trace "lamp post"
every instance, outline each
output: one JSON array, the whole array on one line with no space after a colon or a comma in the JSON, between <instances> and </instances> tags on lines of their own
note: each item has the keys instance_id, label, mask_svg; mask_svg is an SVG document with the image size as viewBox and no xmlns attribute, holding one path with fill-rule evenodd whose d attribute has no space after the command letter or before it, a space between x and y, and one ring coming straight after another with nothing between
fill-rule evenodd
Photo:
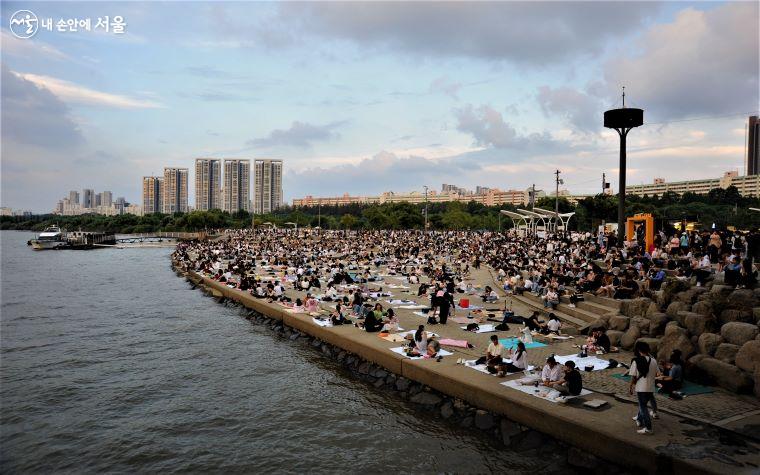
<instances>
[{"instance_id":1,"label":"lamp post","mask_svg":"<svg viewBox=\"0 0 760 475\"><path fill-rule=\"evenodd\" d=\"M619 189L618 220L618 238L622 243L625 223L625 194L626 172L626 139L629 132L634 128L643 125L643 110L636 108L625 108L625 94L623 89L623 107L618 109L614 109L604 112L604 127L614 129L618 133L620 138Z\"/></svg>"},{"instance_id":2,"label":"lamp post","mask_svg":"<svg viewBox=\"0 0 760 475\"><path fill-rule=\"evenodd\" d=\"M429 232L428 231L428 186L424 185L425 195L425 208L424 212L425 216L424 225L425 233Z\"/></svg>"}]
</instances>

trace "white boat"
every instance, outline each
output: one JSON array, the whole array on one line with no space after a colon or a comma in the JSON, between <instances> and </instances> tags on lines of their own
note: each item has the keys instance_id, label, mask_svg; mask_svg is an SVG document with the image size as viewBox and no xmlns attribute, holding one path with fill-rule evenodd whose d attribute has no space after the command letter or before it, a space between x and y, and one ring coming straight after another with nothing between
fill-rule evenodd
<instances>
[{"instance_id":1,"label":"white boat","mask_svg":"<svg viewBox=\"0 0 760 475\"><path fill-rule=\"evenodd\" d=\"M65 232L61 230L58 226L49 226L41 233L40 233L36 239L31 240L32 249L39 250L54 249L66 246L68 243L65 236Z\"/></svg>"}]
</instances>

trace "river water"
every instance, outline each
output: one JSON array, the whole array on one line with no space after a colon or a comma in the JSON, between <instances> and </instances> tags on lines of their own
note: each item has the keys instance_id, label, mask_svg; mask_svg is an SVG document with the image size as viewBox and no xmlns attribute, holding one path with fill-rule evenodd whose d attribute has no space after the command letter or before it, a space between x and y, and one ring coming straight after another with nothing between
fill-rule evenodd
<instances>
[{"instance_id":1,"label":"river water","mask_svg":"<svg viewBox=\"0 0 760 475\"><path fill-rule=\"evenodd\" d=\"M101 249L88 251L34 251L25 244L32 234L2 230L0 237L2 292L0 331L0 469L3 473L52 472L167 472L464 472L533 471L536 463L502 448L473 429L459 429L415 408L393 395L351 378L341 367L306 345L293 343L243 319L240 310L220 305L171 272L168 248Z\"/></svg>"}]
</instances>

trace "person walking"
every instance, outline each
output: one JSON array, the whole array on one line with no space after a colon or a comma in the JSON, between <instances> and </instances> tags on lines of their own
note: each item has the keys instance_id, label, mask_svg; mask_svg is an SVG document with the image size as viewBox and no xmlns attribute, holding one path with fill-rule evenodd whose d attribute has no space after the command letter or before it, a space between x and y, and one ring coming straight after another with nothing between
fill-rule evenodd
<instances>
[{"instance_id":1,"label":"person walking","mask_svg":"<svg viewBox=\"0 0 760 475\"><path fill-rule=\"evenodd\" d=\"M638 414L633 418L640 429L636 432L640 434L651 434L653 431L651 418L648 409L651 400L654 404L655 379L657 374L658 368L656 360L650 354L650 347L646 342L638 341L635 346L635 350L638 355L633 361L630 368L629 373L631 377L631 382L629 388L629 392L632 396L635 390L638 401Z\"/></svg>"}]
</instances>

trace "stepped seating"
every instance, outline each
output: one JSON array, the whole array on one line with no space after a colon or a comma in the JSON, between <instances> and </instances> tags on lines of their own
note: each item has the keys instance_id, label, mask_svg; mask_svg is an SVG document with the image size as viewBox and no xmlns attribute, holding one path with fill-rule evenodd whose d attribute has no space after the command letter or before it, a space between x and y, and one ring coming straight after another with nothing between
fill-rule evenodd
<instances>
[{"instance_id":1,"label":"stepped seating","mask_svg":"<svg viewBox=\"0 0 760 475\"><path fill-rule=\"evenodd\" d=\"M585 328L590 324L595 322L600 316L611 313L618 313L621 303L620 301L607 298L594 296L590 294L584 294L585 301L578 302L576 307L569 307L569 299L566 295L562 297L560 303L553 312L562 320L579 328ZM547 312L551 310L543 308L543 303L542 298L527 292L522 295L512 295L512 298L536 310Z\"/></svg>"}]
</instances>

